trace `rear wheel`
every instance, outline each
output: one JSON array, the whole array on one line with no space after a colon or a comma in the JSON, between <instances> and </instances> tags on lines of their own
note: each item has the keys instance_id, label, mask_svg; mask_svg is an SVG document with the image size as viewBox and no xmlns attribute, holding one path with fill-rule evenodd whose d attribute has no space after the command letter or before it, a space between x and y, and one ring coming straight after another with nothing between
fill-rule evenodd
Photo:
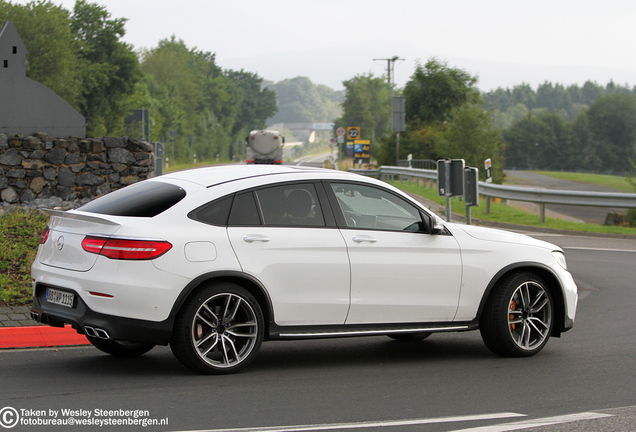
<instances>
[{"instance_id":1,"label":"rear wheel","mask_svg":"<svg viewBox=\"0 0 636 432\"><path fill-rule=\"evenodd\" d=\"M248 291L237 285L230 283L220 283L205 287L189 298L183 306L177 317L170 346L177 359L186 366L196 371L209 374L224 374L238 372L253 361L262 343L264 331L264 321L262 312L256 300Z\"/></svg>"},{"instance_id":2,"label":"rear wheel","mask_svg":"<svg viewBox=\"0 0 636 432\"><path fill-rule=\"evenodd\" d=\"M87 336L88 341L99 350L117 357L128 358L140 356L151 350L155 345L127 341L123 341L108 339L99 339L101 338Z\"/></svg>"},{"instance_id":3,"label":"rear wheel","mask_svg":"<svg viewBox=\"0 0 636 432\"><path fill-rule=\"evenodd\" d=\"M509 274L498 282L486 305L480 320L480 329L482 338L489 349L494 352L503 356L522 357L532 356L540 351L548 341L554 324L554 304L550 293L544 281L534 273L527 272Z\"/></svg>"},{"instance_id":4,"label":"rear wheel","mask_svg":"<svg viewBox=\"0 0 636 432\"><path fill-rule=\"evenodd\" d=\"M387 335L392 339L402 342L417 342L427 338L432 334L429 332L423 332L421 333L397 333Z\"/></svg>"}]
</instances>

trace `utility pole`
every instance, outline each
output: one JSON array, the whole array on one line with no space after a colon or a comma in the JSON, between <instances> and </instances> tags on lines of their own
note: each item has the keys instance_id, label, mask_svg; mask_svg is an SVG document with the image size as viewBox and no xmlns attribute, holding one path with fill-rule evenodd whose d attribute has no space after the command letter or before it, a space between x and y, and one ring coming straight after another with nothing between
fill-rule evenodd
<instances>
[{"instance_id":1,"label":"utility pole","mask_svg":"<svg viewBox=\"0 0 636 432\"><path fill-rule=\"evenodd\" d=\"M395 62L399 60L402 61L406 59L400 59L399 56L393 56L392 58L374 59L374 61L387 61L387 78L391 89L392 101L392 106L393 108L394 88L393 79ZM399 158L400 136L400 132L399 129L396 133L396 165L397 165Z\"/></svg>"},{"instance_id":2,"label":"utility pole","mask_svg":"<svg viewBox=\"0 0 636 432\"><path fill-rule=\"evenodd\" d=\"M399 60L401 61L405 61L405 59L400 59L399 56L394 56L391 58L372 59L375 61L387 61L387 80L391 88L392 93L392 97L394 94L394 90L393 79L395 62Z\"/></svg>"}]
</instances>

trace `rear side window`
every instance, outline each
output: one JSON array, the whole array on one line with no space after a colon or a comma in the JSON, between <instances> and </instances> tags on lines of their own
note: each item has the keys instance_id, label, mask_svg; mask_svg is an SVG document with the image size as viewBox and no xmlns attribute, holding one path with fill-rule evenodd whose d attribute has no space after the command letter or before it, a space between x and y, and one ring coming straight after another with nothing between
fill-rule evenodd
<instances>
[{"instance_id":1,"label":"rear side window","mask_svg":"<svg viewBox=\"0 0 636 432\"><path fill-rule=\"evenodd\" d=\"M229 218L228 225L233 226L256 226L261 225L261 222L258 210L252 192L248 192L236 195L231 210Z\"/></svg>"},{"instance_id":2,"label":"rear side window","mask_svg":"<svg viewBox=\"0 0 636 432\"><path fill-rule=\"evenodd\" d=\"M153 217L172 207L186 196L186 191L182 188L172 184L154 181L145 181L130 185L124 188L117 190L84 205L78 209L87 212L117 216Z\"/></svg>"},{"instance_id":3,"label":"rear side window","mask_svg":"<svg viewBox=\"0 0 636 432\"><path fill-rule=\"evenodd\" d=\"M255 192L261 209L264 225L269 226L325 226L325 223L318 199L314 184L287 184L289 185L276 186L260 189Z\"/></svg>"},{"instance_id":4,"label":"rear side window","mask_svg":"<svg viewBox=\"0 0 636 432\"><path fill-rule=\"evenodd\" d=\"M230 194L230 196L218 200L194 210L187 215L192 219L208 224L218 226L225 226L228 220L228 216L231 208L234 196Z\"/></svg>"}]
</instances>

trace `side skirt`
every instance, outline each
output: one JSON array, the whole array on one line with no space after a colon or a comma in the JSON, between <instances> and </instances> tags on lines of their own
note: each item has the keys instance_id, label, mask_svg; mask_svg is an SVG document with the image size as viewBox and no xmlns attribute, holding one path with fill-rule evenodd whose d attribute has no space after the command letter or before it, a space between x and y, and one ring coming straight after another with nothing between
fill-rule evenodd
<instances>
[{"instance_id":1,"label":"side skirt","mask_svg":"<svg viewBox=\"0 0 636 432\"><path fill-rule=\"evenodd\" d=\"M269 340L334 338L349 337L372 336L396 334L423 333L452 332L459 332L477 330L479 325L475 322L455 322L453 323L436 323L400 324L360 325L313 326L281 326L271 323L270 325Z\"/></svg>"}]
</instances>

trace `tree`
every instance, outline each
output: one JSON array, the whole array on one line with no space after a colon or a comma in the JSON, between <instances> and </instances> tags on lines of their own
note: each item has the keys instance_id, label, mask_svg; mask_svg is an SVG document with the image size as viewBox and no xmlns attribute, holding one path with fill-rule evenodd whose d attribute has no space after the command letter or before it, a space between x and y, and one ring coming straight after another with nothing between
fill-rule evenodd
<instances>
[{"instance_id":1,"label":"tree","mask_svg":"<svg viewBox=\"0 0 636 432\"><path fill-rule=\"evenodd\" d=\"M82 74L82 92L79 104L80 112L86 117L87 135L102 135L123 131L123 119L132 108L128 103L129 97L133 94L136 82L140 80L139 62L131 46L119 40L125 35L124 25L126 18L110 19L111 15L104 6L88 3L84 0L76 0L71 22L71 30L75 38Z\"/></svg>"},{"instance_id":2,"label":"tree","mask_svg":"<svg viewBox=\"0 0 636 432\"><path fill-rule=\"evenodd\" d=\"M500 183L503 179L503 153L504 145L499 131L494 126L493 119L491 113L482 109L478 104L466 103L452 109L451 115L452 121L443 125L438 151L442 157L449 158L464 159L467 165L480 168L484 166L485 160L490 158L492 162L492 175L494 183ZM480 178L485 181L485 170L480 169Z\"/></svg>"},{"instance_id":3,"label":"tree","mask_svg":"<svg viewBox=\"0 0 636 432\"><path fill-rule=\"evenodd\" d=\"M343 109L343 116L335 120L335 127L360 127L361 133L361 139L370 140L373 146L379 144L381 138L390 132L391 116L391 88L383 77L375 77L371 74L363 74L342 82L345 88L345 99L342 105Z\"/></svg>"},{"instance_id":4,"label":"tree","mask_svg":"<svg viewBox=\"0 0 636 432\"><path fill-rule=\"evenodd\" d=\"M228 70L226 74L236 87L240 94L240 103L236 121L232 128L232 134L236 136L249 133L250 130L257 130L266 128L266 120L274 115L278 109L276 105L276 96L275 92L267 88L262 88L262 79L256 73L248 72L243 70L237 71Z\"/></svg>"},{"instance_id":5,"label":"tree","mask_svg":"<svg viewBox=\"0 0 636 432\"><path fill-rule=\"evenodd\" d=\"M331 122L342 115L342 109L340 105L344 100L344 92L337 92L323 85L315 85L306 77L291 78L267 86L276 93L278 109L277 114L272 118L268 119L268 124L284 123Z\"/></svg>"},{"instance_id":6,"label":"tree","mask_svg":"<svg viewBox=\"0 0 636 432\"><path fill-rule=\"evenodd\" d=\"M428 124L446 120L452 109L468 102L478 102L480 95L476 87L477 78L462 70L448 67L447 62L441 62L433 58L428 60L424 67L418 64L413 75L406 85L403 93L406 98L406 121L414 121Z\"/></svg>"},{"instance_id":7,"label":"tree","mask_svg":"<svg viewBox=\"0 0 636 432\"><path fill-rule=\"evenodd\" d=\"M560 169L567 166L575 166L576 162L572 159L577 155L573 148L574 136L570 124L566 123L561 116L555 113L547 112L539 114L529 113L526 117L514 123L513 126L503 132L503 137L506 144L506 167L522 169Z\"/></svg>"},{"instance_id":8,"label":"tree","mask_svg":"<svg viewBox=\"0 0 636 432\"><path fill-rule=\"evenodd\" d=\"M601 168L607 171L622 173L631 171L636 160L636 96L625 93L617 93L600 97L589 109L586 113L592 137L596 144L598 154L602 156L603 164Z\"/></svg>"},{"instance_id":9,"label":"tree","mask_svg":"<svg viewBox=\"0 0 636 432\"><path fill-rule=\"evenodd\" d=\"M480 167L488 157L493 161L495 182L503 179L502 164L502 142L499 131L495 128L492 113L484 110L480 104L480 94L476 87L477 78L460 69L453 68L433 58L428 61L425 66L418 65L410 80L405 86L404 93L406 100L406 132L401 135L399 159L405 159L410 154L416 159L425 159L458 158L465 159L469 165ZM391 149L395 141L395 137L383 140L382 148L376 154L380 163L387 164L394 164L395 156Z\"/></svg>"}]
</instances>

